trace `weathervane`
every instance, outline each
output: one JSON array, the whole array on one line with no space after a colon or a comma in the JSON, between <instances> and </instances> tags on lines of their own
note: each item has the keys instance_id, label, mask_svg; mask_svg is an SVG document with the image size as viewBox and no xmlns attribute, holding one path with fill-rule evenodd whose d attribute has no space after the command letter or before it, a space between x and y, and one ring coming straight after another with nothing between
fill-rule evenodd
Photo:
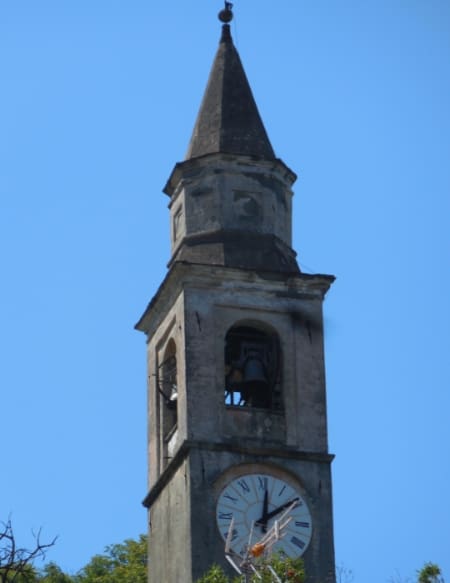
<instances>
[{"instance_id":1,"label":"weathervane","mask_svg":"<svg viewBox=\"0 0 450 583\"><path fill-rule=\"evenodd\" d=\"M218 17L220 21L226 24L228 24L233 18L233 13L232 11L233 5L231 2L225 1L225 8L219 12L219 13Z\"/></svg>"}]
</instances>

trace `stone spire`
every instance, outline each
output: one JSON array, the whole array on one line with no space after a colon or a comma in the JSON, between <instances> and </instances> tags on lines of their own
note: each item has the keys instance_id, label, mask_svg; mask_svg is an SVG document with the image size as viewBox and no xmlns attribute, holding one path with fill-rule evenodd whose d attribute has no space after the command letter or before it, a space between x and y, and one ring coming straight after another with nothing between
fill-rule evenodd
<instances>
[{"instance_id":1,"label":"stone spire","mask_svg":"<svg viewBox=\"0 0 450 583\"><path fill-rule=\"evenodd\" d=\"M218 16L223 22L222 35L212 68L186 156L186 160L209 154L220 153L253 156L267 160L275 160L275 155L262 121L238 53L232 41L229 22L232 17L230 3Z\"/></svg>"},{"instance_id":2,"label":"stone spire","mask_svg":"<svg viewBox=\"0 0 450 583\"><path fill-rule=\"evenodd\" d=\"M222 35L186 157L184 161L176 164L164 189L170 199L172 256L169 264L171 268L175 263L211 265L248 270L269 271L296 275L299 271L292 245L292 185L297 177L281 160L276 158L264 127L238 54L231 38L229 22L232 18L231 3L227 2L219 17L223 24Z\"/></svg>"}]
</instances>

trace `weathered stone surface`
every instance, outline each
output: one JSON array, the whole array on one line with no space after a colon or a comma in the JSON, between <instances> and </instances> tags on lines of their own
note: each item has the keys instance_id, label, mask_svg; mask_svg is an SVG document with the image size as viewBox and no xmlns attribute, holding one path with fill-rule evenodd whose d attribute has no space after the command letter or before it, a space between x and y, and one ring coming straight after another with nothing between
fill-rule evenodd
<instances>
[{"instance_id":1,"label":"weathered stone surface","mask_svg":"<svg viewBox=\"0 0 450 583\"><path fill-rule=\"evenodd\" d=\"M172 253L168 274L135 327L147 335L149 451L148 492L143 503L149 510L150 583L193 583L215 562L225 566L224 543L215 520L215 505L222 489L230 480L247 473L270 473L297 487L308 505L313 521L312 539L304 555L309 583L335 583L330 464L333 458L328 451L322 309L323 300L334 276L301 274L292 245L292 186L297 176L275 157L226 24L185 162L176 165L164 190L169 197ZM264 393L254 392L252 398L242 397L246 392L248 354L260 356L257 382L264 383ZM226 395L234 394L234 373L238 373L238 399L226 402Z\"/></svg>"},{"instance_id":2,"label":"weathered stone surface","mask_svg":"<svg viewBox=\"0 0 450 583\"><path fill-rule=\"evenodd\" d=\"M229 25L224 25L222 37L212 68L186 157L188 159L219 152L236 154L251 155L274 160L275 156L259 113L237 51L232 42Z\"/></svg>"},{"instance_id":3,"label":"weathered stone surface","mask_svg":"<svg viewBox=\"0 0 450 583\"><path fill-rule=\"evenodd\" d=\"M255 160L248 157L217 154L179 164L175 168L165 190L170 196L172 258L170 264L179 261L261 270L299 273L295 253L292 249L292 185L296 176L280 161Z\"/></svg>"},{"instance_id":4,"label":"weathered stone surface","mask_svg":"<svg viewBox=\"0 0 450 583\"><path fill-rule=\"evenodd\" d=\"M191 583L214 561L224 564L223 543L215 523L216 481L246 465L256 471L262 464L276 472L286 472L302 485L314 520L314 535L305 557L312 581L322 581L333 560L330 465L332 457L328 453L323 349L322 300L333 278L300 274L291 277L278 273L263 278L253 271L176 263L166 282L137 327L149 334L149 395L150 487L146 502L150 509L152 525L158 524L158 531L151 530L152 561L159 562L165 557L167 540L175 548L181 547L184 551L175 553L165 567L165 582ZM227 331L238 322L261 323L277 332L281 342L283 412L226 407L224 400L224 339ZM164 353L164 347L171 337L177 345L178 365L178 422L171 459L167 460L163 438L160 431L162 402L156 386L158 356ZM171 520L174 496L178 496L177 506L187 524ZM192 569L179 579L182 561ZM171 525L169 534L161 525L163 515ZM180 478L181 467L185 477Z\"/></svg>"}]
</instances>

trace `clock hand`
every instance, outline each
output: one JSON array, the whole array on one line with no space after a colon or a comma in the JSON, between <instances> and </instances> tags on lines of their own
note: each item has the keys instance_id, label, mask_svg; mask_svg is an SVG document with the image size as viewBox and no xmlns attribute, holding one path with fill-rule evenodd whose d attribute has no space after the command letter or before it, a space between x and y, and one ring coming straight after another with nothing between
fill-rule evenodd
<instances>
[{"instance_id":1,"label":"clock hand","mask_svg":"<svg viewBox=\"0 0 450 583\"><path fill-rule=\"evenodd\" d=\"M257 524L261 527L261 531L264 533L268 532L267 531L267 524L268 518L267 520L268 510L268 492L266 488L263 501L263 507L262 516L260 520L258 520L256 524Z\"/></svg>"},{"instance_id":2,"label":"clock hand","mask_svg":"<svg viewBox=\"0 0 450 583\"><path fill-rule=\"evenodd\" d=\"M293 504L293 503L298 501L300 499L297 497L281 505L270 512L263 515L257 522L257 524L262 524L267 525L267 521L269 520Z\"/></svg>"}]
</instances>

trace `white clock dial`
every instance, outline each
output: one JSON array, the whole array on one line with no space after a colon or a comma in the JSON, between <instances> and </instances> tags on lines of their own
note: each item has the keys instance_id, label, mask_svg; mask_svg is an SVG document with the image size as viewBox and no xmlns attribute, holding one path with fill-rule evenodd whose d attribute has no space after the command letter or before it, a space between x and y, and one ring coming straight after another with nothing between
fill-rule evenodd
<instances>
[{"instance_id":1,"label":"white clock dial","mask_svg":"<svg viewBox=\"0 0 450 583\"><path fill-rule=\"evenodd\" d=\"M289 516L292 518L287 527L284 537L274 545L273 551L281 551L293 559L303 554L309 544L312 534L312 521L308 507L299 490L289 483L270 474L255 473L243 475L229 482L219 495L216 508L216 520L222 538L226 540L232 519L234 519L231 547L237 553L241 555L245 554L249 540L250 532L253 524L253 535L250 544L256 543L290 507Z\"/></svg>"}]
</instances>

